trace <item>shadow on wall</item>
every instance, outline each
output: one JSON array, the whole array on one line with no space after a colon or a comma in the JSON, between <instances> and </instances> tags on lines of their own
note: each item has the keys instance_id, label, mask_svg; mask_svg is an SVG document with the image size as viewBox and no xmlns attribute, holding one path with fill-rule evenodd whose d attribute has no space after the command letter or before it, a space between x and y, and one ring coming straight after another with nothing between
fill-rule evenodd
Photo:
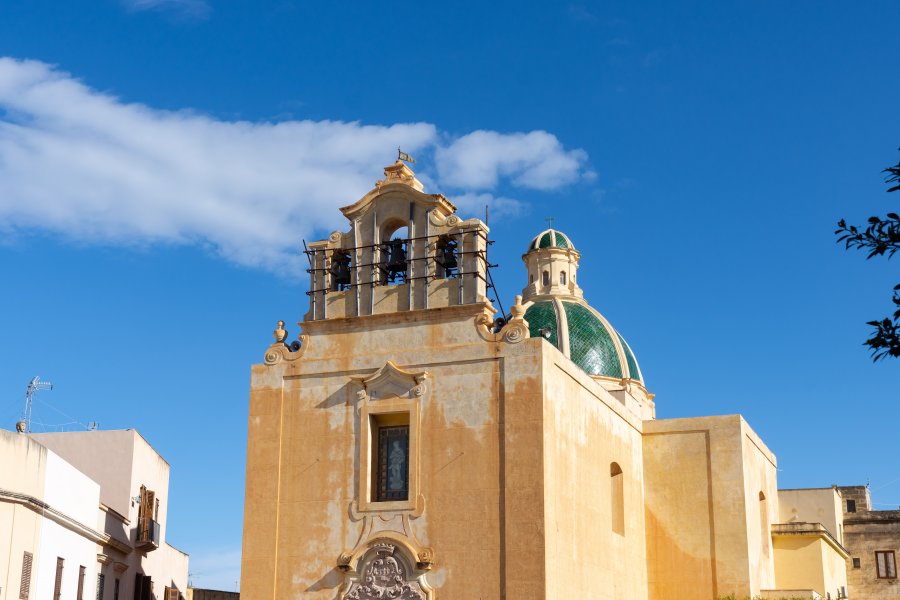
<instances>
[{"instance_id":1,"label":"shadow on wall","mask_svg":"<svg viewBox=\"0 0 900 600\"><path fill-rule=\"evenodd\" d=\"M647 539L649 598L654 599L680 598L689 589L692 598L715 598L719 600L744 600L731 596L716 596L714 576L710 559L706 557L697 557L684 552L679 546L677 537L671 535L650 510L646 510L645 514L647 533Z\"/></svg>"},{"instance_id":2,"label":"shadow on wall","mask_svg":"<svg viewBox=\"0 0 900 600\"><path fill-rule=\"evenodd\" d=\"M306 591L310 592L335 589L343 583L343 574L336 568L332 568L327 574L307 588Z\"/></svg>"}]
</instances>

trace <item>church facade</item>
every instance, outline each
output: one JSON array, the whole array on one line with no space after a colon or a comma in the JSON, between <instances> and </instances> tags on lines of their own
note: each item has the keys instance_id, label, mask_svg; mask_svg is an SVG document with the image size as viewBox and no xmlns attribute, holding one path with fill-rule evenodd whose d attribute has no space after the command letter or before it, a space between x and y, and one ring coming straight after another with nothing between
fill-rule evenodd
<instances>
[{"instance_id":1,"label":"church facade","mask_svg":"<svg viewBox=\"0 0 900 600\"><path fill-rule=\"evenodd\" d=\"M241 594L246 600L399 598L407 600L588 598L630 600L711 600L721 597L846 597L846 572L836 566L824 580L792 579L790 590L779 584L776 566L799 561L818 574L816 560L838 565L839 543L802 555L771 532L780 519L775 456L739 415L656 420L654 399L627 340L585 299L579 284L581 254L568 236L551 228L537 235L526 248L524 286L509 315L498 315L488 298L487 226L478 219L462 220L447 197L426 193L412 171L399 160L364 198L342 209L348 227L308 246L310 265L309 310L294 341L280 322L262 363L252 367ZM829 533L808 527L807 538L822 541Z\"/></svg>"}]
</instances>

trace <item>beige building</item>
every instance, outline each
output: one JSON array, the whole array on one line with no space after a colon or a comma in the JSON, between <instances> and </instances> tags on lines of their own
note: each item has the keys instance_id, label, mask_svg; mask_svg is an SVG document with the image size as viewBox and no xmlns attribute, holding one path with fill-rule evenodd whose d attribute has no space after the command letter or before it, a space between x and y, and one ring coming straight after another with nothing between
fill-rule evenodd
<instances>
[{"instance_id":1,"label":"beige building","mask_svg":"<svg viewBox=\"0 0 900 600\"><path fill-rule=\"evenodd\" d=\"M900 552L900 510L873 510L868 486L847 486L837 488L842 498L843 533L846 547L850 555L847 573L849 588L854 599L900 600L900 582L897 575L897 556Z\"/></svg>"},{"instance_id":2,"label":"beige building","mask_svg":"<svg viewBox=\"0 0 900 600\"><path fill-rule=\"evenodd\" d=\"M135 430L25 434L0 430L0 454L3 466L0 475L0 600L58 600L66 598L108 600L180 600L187 588L188 556L166 543L169 465Z\"/></svg>"},{"instance_id":3,"label":"beige building","mask_svg":"<svg viewBox=\"0 0 900 600\"><path fill-rule=\"evenodd\" d=\"M841 544L818 531L809 531L814 547L793 543L806 537L772 526L781 521L774 455L739 415L656 420L654 399L627 341L583 296L580 252L567 236L550 228L524 246L523 291L503 320L487 297L490 274L485 254L490 230L478 219L461 220L447 197L426 193L409 167L397 161L369 193L343 210L347 227L307 246L310 265L309 310L293 343L280 322L262 363L252 367L242 577L244 600L319 599L534 599L708 600L727 595L835 597L847 579L833 559ZM786 560L810 565L798 578L778 566Z\"/></svg>"}]
</instances>

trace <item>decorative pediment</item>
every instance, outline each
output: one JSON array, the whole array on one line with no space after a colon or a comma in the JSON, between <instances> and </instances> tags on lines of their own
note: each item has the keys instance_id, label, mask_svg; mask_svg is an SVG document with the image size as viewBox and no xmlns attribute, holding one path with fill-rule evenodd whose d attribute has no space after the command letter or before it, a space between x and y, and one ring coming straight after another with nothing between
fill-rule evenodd
<instances>
[{"instance_id":1,"label":"decorative pediment","mask_svg":"<svg viewBox=\"0 0 900 600\"><path fill-rule=\"evenodd\" d=\"M456 208L447 198L440 194L424 194L422 185L408 166L399 161L384 168L385 179L376 181L374 188L364 196L353 204L345 206L340 209L346 218L351 221L364 217L382 203L381 198L388 197L402 196L404 201L399 204L402 210L406 210L410 201L423 205L430 211L435 211L445 218L456 212ZM378 212L386 214L384 210L392 208L386 205L378 207Z\"/></svg>"},{"instance_id":2,"label":"decorative pediment","mask_svg":"<svg viewBox=\"0 0 900 600\"><path fill-rule=\"evenodd\" d=\"M338 568L345 573L345 584L340 600L375 600L389 598L399 600L432 600L434 593L426 578L426 572L430 569L434 558L431 548L421 548L412 540L402 535L391 532L383 532L350 553L342 555L338 561Z\"/></svg>"},{"instance_id":3,"label":"decorative pediment","mask_svg":"<svg viewBox=\"0 0 900 600\"><path fill-rule=\"evenodd\" d=\"M376 398L395 397L412 398L423 395L425 390L425 381L429 375L427 371L412 371L401 368L389 360L385 365L370 375L352 377L362 388L364 395L372 399Z\"/></svg>"}]
</instances>

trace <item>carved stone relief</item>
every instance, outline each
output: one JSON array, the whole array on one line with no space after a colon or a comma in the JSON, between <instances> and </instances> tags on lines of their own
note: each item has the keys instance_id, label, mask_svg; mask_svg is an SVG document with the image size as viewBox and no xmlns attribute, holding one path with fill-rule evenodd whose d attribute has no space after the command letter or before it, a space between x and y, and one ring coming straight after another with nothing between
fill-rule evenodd
<instances>
[{"instance_id":1,"label":"carved stone relief","mask_svg":"<svg viewBox=\"0 0 900 600\"><path fill-rule=\"evenodd\" d=\"M379 542L369 551L363 561L363 567L360 580L353 583L347 593L343 596L342 600L426 600L426 594L418 580L412 573L395 545L387 542Z\"/></svg>"}]
</instances>

